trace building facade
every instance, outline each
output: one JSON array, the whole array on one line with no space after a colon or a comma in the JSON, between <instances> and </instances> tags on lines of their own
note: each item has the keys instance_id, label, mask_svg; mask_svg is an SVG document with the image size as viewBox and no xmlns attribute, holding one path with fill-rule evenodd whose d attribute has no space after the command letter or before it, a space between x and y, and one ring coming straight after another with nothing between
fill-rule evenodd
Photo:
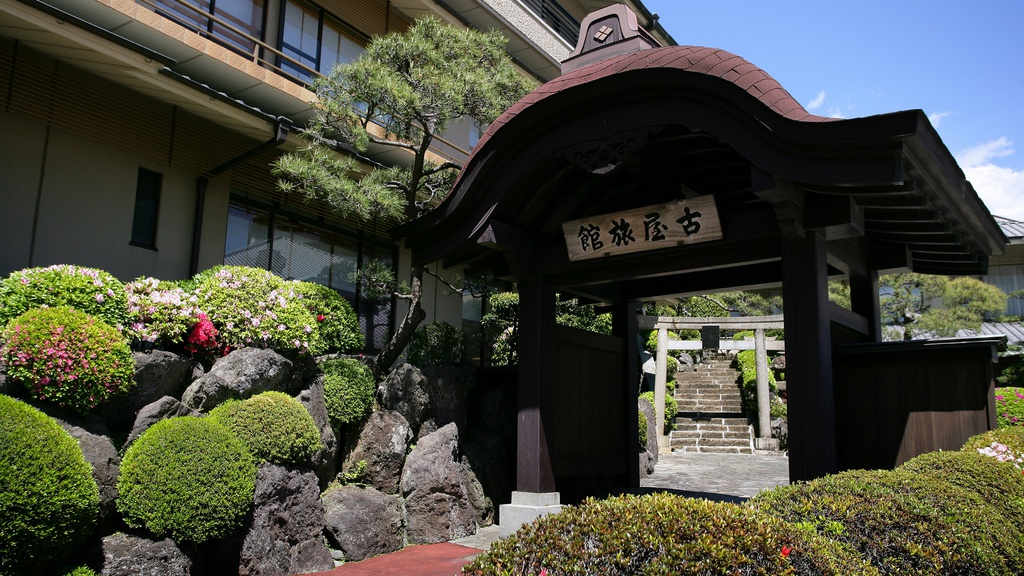
<instances>
[{"instance_id":1,"label":"building facade","mask_svg":"<svg viewBox=\"0 0 1024 576\"><path fill-rule=\"evenodd\" d=\"M523 73L543 82L559 75L559 64L574 48L581 18L590 11L617 2L584 0L50 0L0 0L0 132L7 136L0 141L0 275L26 267L69 263L106 269L124 281L144 276L178 280L220 263L265 267L285 277L318 282L333 287L355 304L372 350L384 343L400 310L397 302L367 302L351 280L351 274L370 256L391 261L400 277L407 275L409 256L386 239L391 223L346 221L324 205L279 193L268 168L275 157L302 145L299 132L311 115L309 81L339 63L355 59L372 36L405 30L414 19L430 14L456 26L500 30L509 39L508 52ZM438 157L462 163L480 136L474 122L468 118L448 131L433 151ZM429 321L442 320L460 324L464 300L435 284L424 287ZM664 44L674 43L638 1L626 2ZM399 154L370 151L364 161L389 165L404 160Z\"/></svg>"}]
</instances>

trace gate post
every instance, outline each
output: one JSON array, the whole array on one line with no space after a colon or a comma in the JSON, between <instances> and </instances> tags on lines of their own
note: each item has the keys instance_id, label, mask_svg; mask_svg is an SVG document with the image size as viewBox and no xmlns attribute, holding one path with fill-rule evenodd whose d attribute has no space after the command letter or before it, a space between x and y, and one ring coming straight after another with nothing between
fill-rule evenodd
<instances>
[{"instance_id":1,"label":"gate post","mask_svg":"<svg viewBox=\"0 0 1024 576\"><path fill-rule=\"evenodd\" d=\"M755 356L756 378L756 388L758 412L758 435L755 441L755 448L762 450L778 450L778 441L772 442L770 408L770 392L769 387L765 328L755 328Z\"/></svg>"},{"instance_id":2,"label":"gate post","mask_svg":"<svg viewBox=\"0 0 1024 576\"><path fill-rule=\"evenodd\" d=\"M669 447L668 437L664 434L665 424L665 405L667 374L667 362L668 330L664 327L658 327L656 366L654 392L655 400L654 405L656 416L656 429L659 449Z\"/></svg>"}]
</instances>

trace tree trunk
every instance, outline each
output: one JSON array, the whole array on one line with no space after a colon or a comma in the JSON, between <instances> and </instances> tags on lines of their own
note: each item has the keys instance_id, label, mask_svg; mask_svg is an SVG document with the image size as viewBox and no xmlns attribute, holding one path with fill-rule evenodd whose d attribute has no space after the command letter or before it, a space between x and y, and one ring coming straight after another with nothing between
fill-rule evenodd
<instances>
[{"instance_id":1,"label":"tree trunk","mask_svg":"<svg viewBox=\"0 0 1024 576\"><path fill-rule=\"evenodd\" d=\"M393 365L399 358L410 342L417 327L427 317L421 305L422 299L423 268L415 265L411 270L411 291L409 301L409 309L398 328L389 341L374 359L375 366L378 373L378 378L382 379L390 372Z\"/></svg>"}]
</instances>

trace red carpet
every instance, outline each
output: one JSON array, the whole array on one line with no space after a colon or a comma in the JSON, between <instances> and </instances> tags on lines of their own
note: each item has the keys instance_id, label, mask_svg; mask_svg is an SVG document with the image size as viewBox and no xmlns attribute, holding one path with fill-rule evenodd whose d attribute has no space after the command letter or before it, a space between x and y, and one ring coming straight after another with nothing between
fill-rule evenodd
<instances>
[{"instance_id":1,"label":"red carpet","mask_svg":"<svg viewBox=\"0 0 1024 576\"><path fill-rule=\"evenodd\" d=\"M461 568L470 561L470 557L479 554L481 550L450 543L440 543L427 545L410 545L397 552L379 556L358 562L347 563L331 571L316 573L320 576L453 576L461 574Z\"/></svg>"}]
</instances>

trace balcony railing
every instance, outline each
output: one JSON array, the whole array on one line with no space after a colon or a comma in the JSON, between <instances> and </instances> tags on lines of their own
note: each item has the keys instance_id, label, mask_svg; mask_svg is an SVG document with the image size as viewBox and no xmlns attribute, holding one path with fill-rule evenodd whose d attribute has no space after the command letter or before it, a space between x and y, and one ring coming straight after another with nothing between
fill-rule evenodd
<instances>
[{"instance_id":1,"label":"balcony railing","mask_svg":"<svg viewBox=\"0 0 1024 576\"><path fill-rule=\"evenodd\" d=\"M521 0L521 2L529 8L572 46L576 46L579 34L580 23L555 0Z\"/></svg>"},{"instance_id":2,"label":"balcony railing","mask_svg":"<svg viewBox=\"0 0 1024 576\"><path fill-rule=\"evenodd\" d=\"M311 80L323 76L320 72L299 61L257 37L238 23L211 13L208 9L192 4L187 0L135 0L140 4L148 6L156 12L195 33L226 48L248 60L273 71L277 74L301 86L308 88L312 82L303 79L287 69L304 72ZM468 150L439 136L434 137L439 146L431 146L431 151L449 160L460 161L470 154Z\"/></svg>"}]
</instances>

